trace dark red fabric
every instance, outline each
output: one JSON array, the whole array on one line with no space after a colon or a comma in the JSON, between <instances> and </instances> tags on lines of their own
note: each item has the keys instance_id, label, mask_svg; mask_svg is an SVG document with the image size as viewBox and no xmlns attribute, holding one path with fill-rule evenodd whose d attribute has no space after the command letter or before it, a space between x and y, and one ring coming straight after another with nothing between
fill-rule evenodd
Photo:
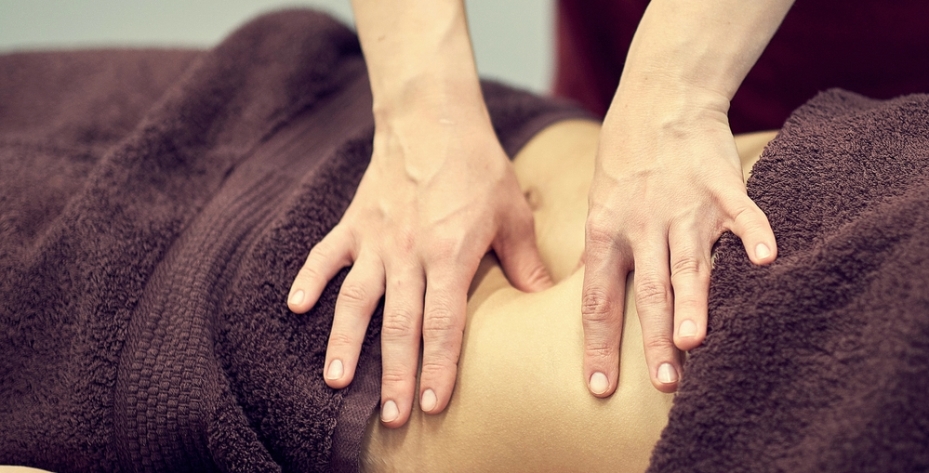
<instances>
[{"instance_id":1,"label":"dark red fabric","mask_svg":"<svg viewBox=\"0 0 929 473\"><path fill-rule=\"evenodd\" d=\"M860 0L853 2L838 0L801 0L794 5L756 65L749 73L731 104L730 121L734 133L779 128L791 112L821 91L835 86L877 98L888 98L903 94L929 91L929 2L914 0L883 2L876 0ZM557 64L554 94L575 100L601 116L605 114L619 80L627 51L636 27L648 4L648 0L559 0L557 22Z\"/></svg>"}]
</instances>

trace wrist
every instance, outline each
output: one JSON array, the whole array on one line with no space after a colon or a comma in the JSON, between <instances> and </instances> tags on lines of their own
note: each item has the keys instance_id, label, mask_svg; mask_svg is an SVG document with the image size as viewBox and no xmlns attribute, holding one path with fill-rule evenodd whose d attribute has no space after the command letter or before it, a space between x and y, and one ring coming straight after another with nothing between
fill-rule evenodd
<instances>
[{"instance_id":1,"label":"wrist","mask_svg":"<svg viewBox=\"0 0 929 473\"><path fill-rule=\"evenodd\" d=\"M643 81L653 81L670 87L669 93L687 89L708 92L721 96L728 102L735 94L739 86L771 38L793 0L763 0L748 2L737 0L710 0L695 2L688 0L655 0L649 4L632 41L621 81L641 85Z\"/></svg>"},{"instance_id":2,"label":"wrist","mask_svg":"<svg viewBox=\"0 0 929 473\"><path fill-rule=\"evenodd\" d=\"M373 94L373 110L376 127L404 122L420 122L424 121L454 124L472 122L476 120L486 120L489 124L489 118L476 74L473 78L463 77L445 78L429 73L420 75L407 77L404 81L396 83L390 90L382 90Z\"/></svg>"},{"instance_id":3,"label":"wrist","mask_svg":"<svg viewBox=\"0 0 929 473\"><path fill-rule=\"evenodd\" d=\"M659 74L645 74L641 77L624 77L612 102L604 123L604 128L632 128L646 126L654 130L675 130L685 128L691 129L700 124L728 124L729 98L715 90L702 87L696 84Z\"/></svg>"},{"instance_id":4,"label":"wrist","mask_svg":"<svg viewBox=\"0 0 929 473\"><path fill-rule=\"evenodd\" d=\"M354 0L358 30L368 70L373 98L373 107L376 120L385 121L408 115L438 114L455 113L468 110L467 103L483 105L478 75L468 32L463 2L459 0L427 1L411 0Z\"/></svg>"}]
</instances>

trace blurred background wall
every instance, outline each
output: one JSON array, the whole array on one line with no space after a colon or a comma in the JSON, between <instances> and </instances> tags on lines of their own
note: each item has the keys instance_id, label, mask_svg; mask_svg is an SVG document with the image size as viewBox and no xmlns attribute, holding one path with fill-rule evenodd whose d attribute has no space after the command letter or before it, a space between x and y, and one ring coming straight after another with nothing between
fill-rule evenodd
<instances>
[{"instance_id":1,"label":"blurred background wall","mask_svg":"<svg viewBox=\"0 0 929 473\"><path fill-rule=\"evenodd\" d=\"M20 50L126 46L176 46L205 48L215 44L235 28L257 14L279 8L298 5L314 7L328 12L351 25L352 15L349 0L195 0L0 0L0 54ZM479 72L484 76L494 78L538 92L548 92L553 71L554 37L553 0L467 0L466 4Z\"/></svg>"}]
</instances>

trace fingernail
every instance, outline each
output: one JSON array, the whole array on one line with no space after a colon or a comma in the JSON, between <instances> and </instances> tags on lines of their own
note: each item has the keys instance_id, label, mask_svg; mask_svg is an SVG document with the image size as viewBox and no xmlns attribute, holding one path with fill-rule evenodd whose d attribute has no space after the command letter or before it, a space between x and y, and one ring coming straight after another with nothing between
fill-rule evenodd
<instances>
[{"instance_id":1,"label":"fingernail","mask_svg":"<svg viewBox=\"0 0 929 473\"><path fill-rule=\"evenodd\" d=\"M658 379L660 383L667 384L673 383L678 380L678 376L676 370L670 363L665 363L660 366L658 372Z\"/></svg>"},{"instance_id":2,"label":"fingernail","mask_svg":"<svg viewBox=\"0 0 929 473\"><path fill-rule=\"evenodd\" d=\"M396 404L393 400L388 400L383 406L381 412L381 416L382 422L388 423L396 420L399 416L399 412L398 408Z\"/></svg>"},{"instance_id":3,"label":"fingernail","mask_svg":"<svg viewBox=\"0 0 929 473\"><path fill-rule=\"evenodd\" d=\"M303 302L304 298L304 291L302 290L297 290L291 295L289 299L289 303L292 305L298 305Z\"/></svg>"},{"instance_id":4,"label":"fingernail","mask_svg":"<svg viewBox=\"0 0 929 473\"><path fill-rule=\"evenodd\" d=\"M333 380L340 379L342 376L344 371L342 362L337 359L330 363L326 376L327 379Z\"/></svg>"},{"instance_id":5,"label":"fingernail","mask_svg":"<svg viewBox=\"0 0 929 473\"><path fill-rule=\"evenodd\" d=\"M771 250L767 245L763 243L759 243L755 249L756 254L756 258L761 259L768 258L771 254Z\"/></svg>"},{"instance_id":6,"label":"fingernail","mask_svg":"<svg viewBox=\"0 0 929 473\"><path fill-rule=\"evenodd\" d=\"M609 382L605 374L601 372L596 372L590 377L589 384L589 388L592 393L597 395L602 394L607 391L609 386Z\"/></svg>"},{"instance_id":7,"label":"fingernail","mask_svg":"<svg viewBox=\"0 0 929 473\"><path fill-rule=\"evenodd\" d=\"M665 363L660 366L658 372L658 379L660 383L667 384L673 383L678 380L678 376L676 371L674 367L669 363Z\"/></svg>"},{"instance_id":8,"label":"fingernail","mask_svg":"<svg viewBox=\"0 0 929 473\"><path fill-rule=\"evenodd\" d=\"M422 395L420 404L421 408L424 412L431 412L436 407L437 403L437 397L432 389L427 389Z\"/></svg>"},{"instance_id":9,"label":"fingernail","mask_svg":"<svg viewBox=\"0 0 929 473\"><path fill-rule=\"evenodd\" d=\"M697 326L693 321L689 320L684 320L681 324L679 330L679 337L692 337L696 335L697 331Z\"/></svg>"}]
</instances>

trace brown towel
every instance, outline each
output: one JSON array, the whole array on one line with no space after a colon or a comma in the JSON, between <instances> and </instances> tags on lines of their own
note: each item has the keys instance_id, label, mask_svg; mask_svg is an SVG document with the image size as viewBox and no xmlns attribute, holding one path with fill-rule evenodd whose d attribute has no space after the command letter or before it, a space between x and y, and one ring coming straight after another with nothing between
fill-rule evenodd
<instances>
[{"instance_id":1,"label":"brown towel","mask_svg":"<svg viewBox=\"0 0 929 473\"><path fill-rule=\"evenodd\" d=\"M329 389L322 380L322 365L340 274L310 314L295 316L284 305L289 286L310 248L340 219L369 160L373 132L368 86L357 40L351 31L326 16L306 11L286 11L257 18L210 51L99 51L0 55L0 464L22 464L59 471L354 471L364 427L379 401L380 363L377 340L381 313L374 316L354 384L340 392ZM493 84L483 86L497 134L511 156L538 130L556 120L583 115L577 109Z\"/></svg>"},{"instance_id":2,"label":"brown towel","mask_svg":"<svg viewBox=\"0 0 929 473\"><path fill-rule=\"evenodd\" d=\"M746 258L740 242L730 234L721 239L711 285L710 326L705 344L692 352L666 428L652 456L651 472L729 471L842 472L929 472L929 95L914 95L883 102L835 90L823 93L796 111L756 165L748 191L769 217L778 240L779 259L769 267L753 267Z\"/></svg>"}]
</instances>

